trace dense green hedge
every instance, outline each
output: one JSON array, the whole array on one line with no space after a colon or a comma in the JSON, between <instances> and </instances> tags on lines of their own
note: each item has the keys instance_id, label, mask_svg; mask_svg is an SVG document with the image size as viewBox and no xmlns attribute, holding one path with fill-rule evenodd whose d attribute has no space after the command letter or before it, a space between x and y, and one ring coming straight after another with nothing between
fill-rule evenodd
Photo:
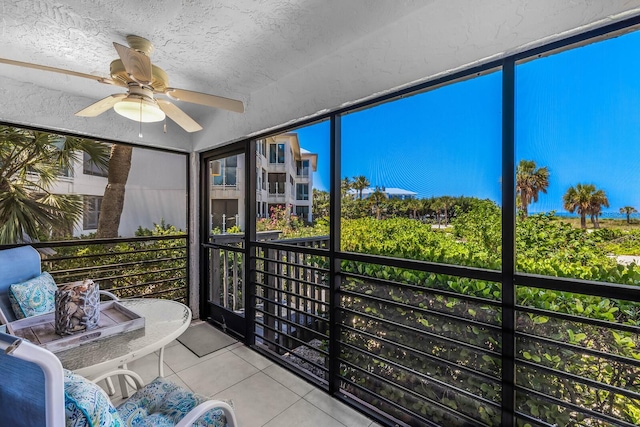
<instances>
[{"instance_id":1,"label":"dense green hedge","mask_svg":"<svg viewBox=\"0 0 640 427\"><path fill-rule=\"evenodd\" d=\"M501 284L370 264L343 262L342 270L381 280L365 280L348 277L343 284L344 289L360 294L343 298L342 305L363 315L347 311L343 323L364 333L345 328L341 339L355 347L345 346L342 357L353 365L345 364L341 372L346 378L442 425L468 425L470 418L493 426L500 423L500 411L480 399L500 404L500 364ZM521 333L517 343L517 383L574 405L634 424L640 424L640 402L633 393L626 397L620 389L640 394L640 354L638 333L614 328L618 324L633 326L640 322L640 304L579 294L516 286L517 304L549 311L541 315L519 310L516 329ZM478 201L473 208L454 219L452 228L442 229L407 218L343 220L342 250L495 269L501 269L501 216L499 207L489 201ZM517 270L523 272L634 285L640 284L640 267L619 265L609 254L610 245L622 236L619 232L602 230L590 233L560 221L551 214L518 218L516 233ZM530 393L518 393L517 400L518 409L551 424L593 426L614 425L535 397ZM402 419L404 415L383 402L354 388L353 392ZM604 321L603 325L588 325L578 320L583 317ZM447 412L447 407L469 416L466 421ZM574 320L558 319L553 312L579 316ZM457 347L445 338L451 338L469 345ZM412 289L403 288L393 282L419 286ZM568 379L562 373L569 373L585 380ZM495 381L472 371L493 375ZM551 342L538 340L529 336L548 338ZM473 302L463 296L482 298ZM446 385L454 386L462 391L456 392ZM414 394L432 401L428 404ZM565 348L553 342L570 344ZM425 380L412 372L423 373Z\"/></svg>"},{"instance_id":2,"label":"dense green hedge","mask_svg":"<svg viewBox=\"0 0 640 427\"><path fill-rule=\"evenodd\" d=\"M55 247L55 243L51 243L56 254L43 257L43 270L50 271L58 284L89 278L98 283L101 289L108 290L123 298L151 296L187 302L187 284L186 237L180 237L184 233L170 225L159 224L153 230L141 229L136 233L139 237L146 236L167 236L168 240L154 240L116 243L108 245L100 244L88 244L79 239L77 246Z\"/></svg>"}]
</instances>

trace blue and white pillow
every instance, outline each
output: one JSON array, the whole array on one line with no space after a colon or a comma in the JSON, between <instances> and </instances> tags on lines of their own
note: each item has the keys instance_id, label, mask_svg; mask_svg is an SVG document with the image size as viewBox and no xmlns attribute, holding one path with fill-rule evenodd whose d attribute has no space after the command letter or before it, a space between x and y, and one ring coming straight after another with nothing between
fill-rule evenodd
<instances>
[{"instance_id":1,"label":"blue and white pillow","mask_svg":"<svg viewBox=\"0 0 640 427\"><path fill-rule=\"evenodd\" d=\"M17 319L48 313L55 309L55 294L57 287L53 278L47 271L36 277L21 283L10 285L8 296Z\"/></svg>"},{"instance_id":2,"label":"blue and white pillow","mask_svg":"<svg viewBox=\"0 0 640 427\"><path fill-rule=\"evenodd\" d=\"M96 384L68 370L64 370L65 408L66 427L123 427L124 425L122 420L103 389Z\"/></svg>"}]
</instances>

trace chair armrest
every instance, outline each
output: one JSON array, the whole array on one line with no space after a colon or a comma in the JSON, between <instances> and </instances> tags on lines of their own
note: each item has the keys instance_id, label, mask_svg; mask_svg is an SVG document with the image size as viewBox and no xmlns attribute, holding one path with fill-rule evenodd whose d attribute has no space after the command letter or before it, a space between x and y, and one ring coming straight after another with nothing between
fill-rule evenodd
<instances>
[{"instance_id":1,"label":"chair armrest","mask_svg":"<svg viewBox=\"0 0 640 427\"><path fill-rule=\"evenodd\" d=\"M5 326L6 332L7 333L11 335L15 335L14 331L9 321L2 310L1 308L0 311L0 325Z\"/></svg>"},{"instance_id":2,"label":"chair armrest","mask_svg":"<svg viewBox=\"0 0 640 427\"><path fill-rule=\"evenodd\" d=\"M228 427L237 427L237 421L234 410L228 403L217 400L209 400L202 403L194 408L181 419L179 423L177 423L175 427L190 427L199 418L207 412L213 409L222 409L226 418Z\"/></svg>"},{"instance_id":3,"label":"chair armrest","mask_svg":"<svg viewBox=\"0 0 640 427\"><path fill-rule=\"evenodd\" d=\"M110 292L104 290L100 290L98 294L103 295L113 300L119 300L119 298L114 294Z\"/></svg>"},{"instance_id":4,"label":"chair armrest","mask_svg":"<svg viewBox=\"0 0 640 427\"><path fill-rule=\"evenodd\" d=\"M90 380L95 383L96 383L104 379L109 378L113 376L117 376L124 375L129 377L133 379L135 385L138 390L144 387L144 382L140 375L133 371L125 369L117 369L100 375Z\"/></svg>"}]
</instances>

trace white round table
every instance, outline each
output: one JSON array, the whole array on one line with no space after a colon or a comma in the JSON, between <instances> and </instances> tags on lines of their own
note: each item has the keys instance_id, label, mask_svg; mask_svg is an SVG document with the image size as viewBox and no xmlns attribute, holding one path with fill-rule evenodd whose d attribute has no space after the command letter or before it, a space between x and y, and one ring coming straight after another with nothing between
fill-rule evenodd
<instances>
[{"instance_id":1,"label":"white round table","mask_svg":"<svg viewBox=\"0 0 640 427\"><path fill-rule=\"evenodd\" d=\"M184 304L170 300L152 299L127 299L118 301L124 306L145 318L144 328L111 336L84 344L74 348L56 353L64 368L71 370L89 379L116 369L128 363L160 350L159 367L159 376L164 376L163 364L164 354L164 347L182 334L190 324L192 315L191 310Z\"/></svg>"}]
</instances>

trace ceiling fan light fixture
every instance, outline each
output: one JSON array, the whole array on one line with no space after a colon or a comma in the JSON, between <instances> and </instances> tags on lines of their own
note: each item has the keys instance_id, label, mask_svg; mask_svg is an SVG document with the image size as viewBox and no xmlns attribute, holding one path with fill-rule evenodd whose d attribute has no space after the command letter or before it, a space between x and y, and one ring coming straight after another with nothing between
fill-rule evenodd
<instances>
[{"instance_id":1,"label":"ceiling fan light fixture","mask_svg":"<svg viewBox=\"0 0 640 427\"><path fill-rule=\"evenodd\" d=\"M152 122L158 122L165 119L165 114L154 101L152 101L142 98L136 98L128 97L116 103L113 108L120 115L134 121L147 123Z\"/></svg>"}]
</instances>

